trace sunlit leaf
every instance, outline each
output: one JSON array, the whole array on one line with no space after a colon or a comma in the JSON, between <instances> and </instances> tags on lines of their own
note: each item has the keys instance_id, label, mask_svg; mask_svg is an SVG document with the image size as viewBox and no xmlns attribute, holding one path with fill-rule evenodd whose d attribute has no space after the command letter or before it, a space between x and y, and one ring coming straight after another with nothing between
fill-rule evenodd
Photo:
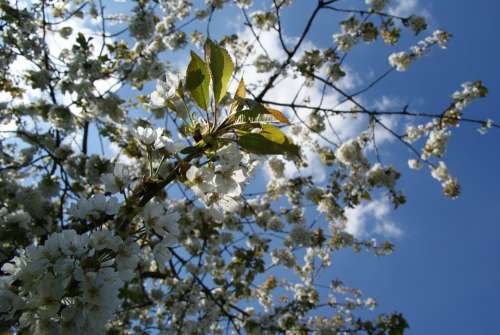
<instances>
[{"instance_id":1,"label":"sunlit leaf","mask_svg":"<svg viewBox=\"0 0 500 335\"><path fill-rule=\"evenodd\" d=\"M258 102L251 99L246 99L236 98L240 107L242 105L247 107L247 109L243 109L238 111L235 115L235 119L241 120L245 120L248 122L266 122L266 123L278 121L289 125L289 121L283 113L275 109L269 108Z\"/></svg>"},{"instance_id":2,"label":"sunlit leaf","mask_svg":"<svg viewBox=\"0 0 500 335\"><path fill-rule=\"evenodd\" d=\"M197 105L204 110L208 110L209 104L209 89L210 77L208 67L206 63L195 53L191 51L191 60L188 66L186 73L186 87L190 94L190 95Z\"/></svg>"},{"instance_id":3,"label":"sunlit leaf","mask_svg":"<svg viewBox=\"0 0 500 335\"><path fill-rule=\"evenodd\" d=\"M243 78L242 77L238 85L237 89L235 93L235 98L237 97L242 98L246 98L246 92L245 83Z\"/></svg>"},{"instance_id":4,"label":"sunlit leaf","mask_svg":"<svg viewBox=\"0 0 500 335\"><path fill-rule=\"evenodd\" d=\"M277 120L280 122L287 124L289 124L289 120L288 119L281 111L267 107L267 111Z\"/></svg>"},{"instance_id":5,"label":"sunlit leaf","mask_svg":"<svg viewBox=\"0 0 500 335\"><path fill-rule=\"evenodd\" d=\"M228 85L234 69L234 65L228 53L225 49L214 43L209 38L204 46L205 52L211 73L212 79L214 98L217 103L221 101L227 92Z\"/></svg>"},{"instance_id":6,"label":"sunlit leaf","mask_svg":"<svg viewBox=\"0 0 500 335\"><path fill-rule=\"evenodd\" d=\"M300 148L292 142L280 129L271 125L263 124L259 133L252 132L248 133L244 133L239 136L238 142L243 149L251 153L260 154L260 155L287 154L298 157L300 156Z\"/></svg>"}]
</instances>

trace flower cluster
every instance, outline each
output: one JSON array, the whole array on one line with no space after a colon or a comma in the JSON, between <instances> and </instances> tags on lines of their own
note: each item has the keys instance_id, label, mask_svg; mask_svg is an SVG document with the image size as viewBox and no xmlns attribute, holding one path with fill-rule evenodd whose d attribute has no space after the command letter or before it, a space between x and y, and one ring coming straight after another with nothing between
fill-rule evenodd
<instances>
[{"instance_id":1,"label":"flower cluster","mask_svg":"<svg viewBox=\"0 0 500 335\"><path fill-rule=\"evenodd\" d=\"M360 22L354 17L352 17L347 20L341 22L341 28L342 32L333 35L333 39L335 43L338 47L340 51L345 52L349 51L358 43L360 32Z\"/></svg>"},{"instance_id":2,"label":"flower cluster","mask_svg":"<svg viewBox=\"0 0 500 335\"><path fill-rule=\"evenodd\" d=\"M460 192L460 186L457 180L450 175L448 169L446 165L443 161L439 161L437 166L432 167L432 177L441 182L443 188L443 192L447 197L455 198L459 196Z\"/></svg>"},{"instance_id":3,"label":"flower cluster","mask_svg":"<svg viewBox=\"0 0 500 335\"><path fill-rule=\"evenodd\" d=\"M125 282L132 279L139 259L137 255L138 247L132 240L125 242L108 230L101 230L88 234L80 235L73 230L65 230L60 233L51 234L42 245L28 247L25 252L13 258L10 262L3 265L2 270L5 275L0 278L0 311L6 321L19 314L19 327L28 329L35 334L80 333L103 334L105 325L119 308L121 301L119 291Z\"/></svg>"},{"instance_id":4,"label":"flower cluster","mask_svg":"<svg viewBox=\"0 0 500 335\"><path fill-rule=\"evenodd\" d=\"M370 6L370 7L373 11L378 12L382 11L388 5L389 1L390 0L365 0L366 4Z\"/></svg>"},{"instance_id":5,"label":"flower cluster","mask_svg":"<svg viewBox=\"0 0 500 335\"><path fill-rule=\"evenodd\" d=\"M163 150L168 153L173 154L178 152L183 149L186 145L181 141L173 141L170 137L166 135L164 128L158 128L154 129L150 127L145 127L139 126L136 130L136 135L138 140L144 145L148 147L153 148L156 150Z\"/></svg>"},{"instance_id":6,"label":"flower cluster","mask_svg":"<svg viewBox=\"0 0 500 335\"><path fill-rule=\"evenodd\" d=\"M68 211L70 215L74 216L76 218L80 219L84 219L90 217L95 218L99 217L103 215L107 215L111 216L117 214L120 204L117 198L113 197L106 198L105 194L97 194L88 199L82 198L77 202L72 204Z\"/></svg>"},{"instance_id":7,"label":"flower cluster","mask_svg":"<svg viewBox=\"0 0 500 335\"><path fill-rule=\"evenodd\" d=\"M416 126L408 126L406 129L405 142L412 144L416 142L425 135L427 138L421 152L419 159L410 159L408 162L409 167L413 169L420 169L422 165L421 161L429 162L432 157L443 158L446 152L449 138L451 135L451 128L459 126L463 110L472 102L487 95L488 91L480 81L463 83L462 90L453 93L452 98L453 100L449 108L442 114L440 119L434 119L424 124L420 124ZM449 175L448 169L443 161L439 161L437 165L430 163L432 171L432 176L442 184L444 194L452 198L456 198L460 192L460 187L457 180ZM492 122L485 121L482 128L492 127Z\"/></svg>"},{"instance_id":8,"label":"flower cluster","mask_svg":"<svg viewBox=\"0 0 500 335\"><path fill-rule=\"evenodd\" d=\"M445 49L447 48L447 45L451 35L449 33L439 30L434 31L432 35L421 41L416 45L410 48L409 52L404 51L391 54L389 57L389 61L390 65L394 67L398 71L406 71L411 64L416 60L424 56L429 51L432 46L437 44L440 48Z\"/></svg>"},{"instance_id":9,"label":"flower cluster","mask_svg":"<svg viewBox=\"0 0 500 335\"><path fill-rule=\"evenodd\" d=\"M146 229L151 233L157 235L160 239L155 245L152 251L159 268L162 272L164 271L168 262L172 258L172 254L169 249L177 244L178 244L179 228L177 223L180 217L179 212L168 212L167 208L164 204L156 203L150 203L145 206L142 215Z\"/></svg>"},{"instance_id":10,"label":"flower cluster","mask_svg":"<svg viewBox=\"0 0 500 335\"><path fill-rule=\"evenodd\" d=\"M335 155L338 161L347 166L366 166L368 163L367 159L363 156L362 147L358 140L352 139L342 144L336 151Z\"/></svg>"},{"instance_id":11,"label":"flower cluster","mask_svg":"<svg viewBox=\"0 0 500 335\"><path fill-rule=\"evenodd\" d=\"M255 167L255 163L252 163L249 155L242 153L236 144L231 143L219 149L217 153L218 160L216 165L212 166L207 165L199 167L195 166L191 166L186 173L186 177L190 184L192 190L207 206L211 206L214 214L220 218L226 212L236 212L241 206L237 200L242 193L242 186L247 180L248 174L252 172ZM239 163L245 160L251 164L245 165Z\"/></svg>"}]
</instances>

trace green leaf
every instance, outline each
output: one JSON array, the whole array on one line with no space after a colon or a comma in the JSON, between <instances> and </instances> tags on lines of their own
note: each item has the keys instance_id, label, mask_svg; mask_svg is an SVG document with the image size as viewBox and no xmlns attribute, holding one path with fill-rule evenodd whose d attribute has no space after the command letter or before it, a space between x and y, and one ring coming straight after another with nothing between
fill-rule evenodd
<instances>
[{"instance_id":1,"label":"green leaf","mask_svg":"<svg viewBox=\"0 0 500 335\"><path fill-rule=\"evenodd\" d=\"M186 87L190 94L191 98L195 101L198 106L204 110L208 110L209 104L209 87L210 79L209 70L207 64L195 53L191 50L191 60L188 66L186 73Z\"/></svg>"},{"instance_id":2,"label":"green leaf","mask_svg":"<svg viewBox=\"0 0 500 335\"><path fill-rule=\"evenodd\" d=\"M83 50L87 50L88 48L88 44L87 39L86 39L84 34L80 32L79 32L77 36L76 41L80 46Z\"/></svg>"},{"instance_id":3,"label":"green leaf","mask_svg":"<svg viewBox=\"0 0 500 335\"><path fill-rule=\"evenodd\" d=\"M185 154L189 155L190 154L194 154L198 152L199 150L199 148L194 146L190 146L185 148L180 151L181 154Z\"/></svg>"},{"instance_id":4,"label":"green leaf","mask_svg":"<svg viewBox=\"0 0 500 335\"><path fill-rule=\"evenodd\" d=\"M228 85L234 69L234 65L229 54L225 49L214 43L209 38L204 45L205 55L211 71L213 88L214 98L217 103L221 101L227 92Z\"/></svg>"},{"instance_id":5,"label":"green leaf","mask_svg":"<svg viewBox=\"0 0 500 335\"><path fill-rule=\"evenodd\" d=\"M289 120L285 116L284 114L279 111L275 109L269 108L251 99L245 99L237 98L239 105L243 105L248 107L248 109L236 111L235 116L236 120L245 120L248 122L264 122L268 123L277 121L282 123L289 124Z\"/></svg>"},{"instance_id":6,"label":"green leaf","mask_svg":"<svg viewBox=\"0 0 500 335\"><path fill-rule=\"evenodd\" d=\"M185 148L180 151L181 154L192 155L197 154L202 152L205 145L204 141L203 140L199 142L192 146L185 147Z\"/></svg>"},{"instance_id":7,"label":"green leaf","mask_svg":"<svg viewBox=\"0 0 500 335\"><path fill-rule=\"evenodd\" d=\"M238 112L234 114L234 116L231 120L231 128L236 126L247 125L256 125L260 127L261 124L267 124L272 123L276 121L273 115L267 114L263 114L258 112L254 110L250 110L246 109Z\"/></svg>"},{"instance_id":8,"label":"green leaf","mask_svg":"<svg viewBox=\"0 0 500 335\"><path fill-rule=\"evenodd\" d=\"M300 157L300 148L296 145L278 128L267 124L261 125L261 131L258 133L244 133L239 136L238 142L241 147L245 150L252 153L263 155L284 154L288 154L293 156Z\"/></svg>"}]
</instances>

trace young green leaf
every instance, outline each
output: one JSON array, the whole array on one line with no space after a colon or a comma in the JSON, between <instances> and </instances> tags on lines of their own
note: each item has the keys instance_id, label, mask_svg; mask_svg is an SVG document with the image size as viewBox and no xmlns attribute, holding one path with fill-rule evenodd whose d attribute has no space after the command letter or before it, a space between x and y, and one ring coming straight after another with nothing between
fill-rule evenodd
<instances>
[{"instance_id":1,"label":"young green leaf","mask_svg":"<svg viewBox=\"0 0 500 335\"><path fill-rule=\"evenodd\" d=\"M191 51L191 60L188 66L186 73L186 87L190 94L190 95L197 105L204 110L208 110L209 104L209 89L210 79L209 70L207 64L195 53Z\"/></svg>"},{"instance_id":2,"label":"young green leaf","mask_svg":"<svg viewBox=\"0 0 500 335\"><path fill-rule=\"evenodd\" d=\"M228 53L225 49L214 43L209 38L204 45L205 54L211 71L214 98L217 103L221 101L227 92L228 85L234 69L234 65Z\"/></svg>"},{"instance_id":3,"label":"young green leaf","mask_svg":"<svg viewBox=\"0 0 500 335\"><path fill-rule=\"evenodd\" d=\"M289 121L283 113L275 109L270 108L263 105L253 100L249 99L245 99L237 98L239 105L247 106L248 109L242 109L236 112L235 119L241 119L246 120L249 122L264 122L268 123L277 121L282 123L289 124Z\"/></svg>"},{"instance_id":4,"label":"young green leaf","mask_svg":"<svg viewBox=\"0 0 500 335\"><path fill-rule=\"evenodd\" d=\"M239 136L238 142L241 147L248 152L263 155L284 154L288 154L293 156L300 157L300 148L296 145L278 128L267 124L261 125L261 131L257 133L249 132L251 133L244 133Z\"/></svg>"}]
</instances>

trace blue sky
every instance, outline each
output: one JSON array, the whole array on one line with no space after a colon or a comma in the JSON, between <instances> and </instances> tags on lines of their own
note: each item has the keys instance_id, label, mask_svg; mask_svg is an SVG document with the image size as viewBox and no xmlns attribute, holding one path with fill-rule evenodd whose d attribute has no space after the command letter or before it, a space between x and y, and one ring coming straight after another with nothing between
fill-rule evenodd
<instances>
[{"instance_id":1,"label":"blue sky","mask_svg":"<svg viewBox=\"0 0 500 335\"><path fill-rule=\"evenodd\" d=\"M400 184L409 202L388 216L404 232L396 241L396 250L393 255L381 258L367 254L355 255L348 251L334 257L332 270L324 279L341 277L348 286L361 288L366 296L377 298L380 312L401 311L410 323L410 334L489 334L496 331L497 305L500 300L500 270L498 258L500 250L500 132L493 130L483 136L477 132L477 125L464 125L452 135L446 161L453 175L459 179L463 192L458 200L450 200L442 196L440 184L429 176L428 170L414 171L407 168L408 150L396 142L384 146L384 159L398 167L403 174ZM500 2L488 0L467 1L461 0L400 0L419 12L429 15L430 31L437 28L447 30L454 35L448 50L434 49L429 55L415 63L404 73L394 73L366 96L367 101L376 101L385 96L403 105L409 103L411 110L438 114L449 104L451 95L463 82L481 79L490 90L488 98L474 104L465 111L470 118L499 120L500 84L498 77L500 73L500 47L496 39L498 30L497 15L500 10ZM417 40L404 38L398 47L362 46L349 56L348 64L366 80L364 73L379 73L388 67L387 57L391 52L403 50ZM329 14L322 15L311 31L308 40L321 48L332 44L331 34L339 30ZM300 32L314 0L296 0L296 8L283 19L288 37ZM213 32L216 38L229 31L234 23L226 18L239 13L235 11L214 17ZM187 61L186 57L177 55L172 61L184 65ZM337 6L347 8L349 4L361 1L344 1L338 2Z\"/></svg>"}]
</instances>

